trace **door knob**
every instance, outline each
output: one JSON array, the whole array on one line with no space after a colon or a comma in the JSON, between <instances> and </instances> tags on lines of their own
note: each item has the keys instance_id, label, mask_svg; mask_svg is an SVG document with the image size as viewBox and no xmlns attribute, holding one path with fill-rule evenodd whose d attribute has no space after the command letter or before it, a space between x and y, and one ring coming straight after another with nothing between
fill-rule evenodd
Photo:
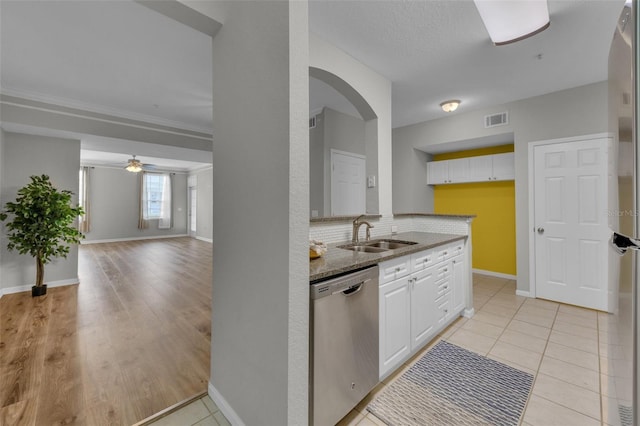
<instances>
[{"instance_id":1,"label":"door knob","mask_svg":"<svg viewBox=\"0 0 640 426\"><path fill-rule=\"evenodd\" d=\"M543 234L544 232L544 228L541 227L537 228L538 235L539 234Z\"/></svg>"}]
</instances>

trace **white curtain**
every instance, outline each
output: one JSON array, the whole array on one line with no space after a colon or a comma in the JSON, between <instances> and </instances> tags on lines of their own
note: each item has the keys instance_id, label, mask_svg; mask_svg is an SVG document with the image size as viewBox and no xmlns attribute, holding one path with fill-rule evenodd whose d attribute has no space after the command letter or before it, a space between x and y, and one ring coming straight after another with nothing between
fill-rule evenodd
<instances>
[{"instance_id":1,"label":"white curtain","mask_svg":"<svg viewBox=\"0 0 640 426\"><path fill-rule=\"evenodd\" d=\"M173 204L172 200L173 180L173 174L167 174L163 175L162 184L162 200L160 212L160 216L158 224L158 229L168 229L172 228L173 224L172 216Z\"/></svg>"},{"instance_id":2,"label":"white curtain","mask_svg":"<svg viewBox=\"0 0 640 426\"><path fill-rule=\"evenodd\" d=\"M80 172L80 183L79 204L84 210L84 215L79 216L79 230L84 233L90 232L91 216L91 208L89 198L90 172L90 167L81 167Z\"/></svg>"},{"instance_id":3,"label":"white curtain","mask_svg":"<svg viewBox=\"0 0 640 426\"><path fill-rule=\"evenodd\" d=\"M172 174L164 173L152 173L144 172L141 181L141 197L140 201L141 209L141 221L146 229L149 220L158 220L158 229L169 229L173 227L172 212L173 208L172 203L172 182L173 184Z\"/></svg>"}]
</instances>

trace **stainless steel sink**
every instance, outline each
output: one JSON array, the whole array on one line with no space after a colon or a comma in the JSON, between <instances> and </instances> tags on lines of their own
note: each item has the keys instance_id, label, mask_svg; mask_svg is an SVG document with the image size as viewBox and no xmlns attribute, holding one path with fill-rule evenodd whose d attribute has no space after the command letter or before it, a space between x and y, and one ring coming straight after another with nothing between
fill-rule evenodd
<instances>
[{"instance_id":1,"label":"stainless steel sink","mask_svg":"<svg viewBox=\"0 0 640 426\"><path fill-rule=\"evenodd\" d=\"M337 248L359 252L378 253L401 248L416 244L416 242L409 241L393 240L379 239L377 240L367 241L355 244L350 244L339 246Z\"/></svg>"},{"instance_id":2,"label":"stainless steel sink","mask_svg":"<svg viewBox=\"0 0 640 426\"><path fill-rule=\"evenodd\" d=\"M365 242L364 245L371 247L381 248L391 250L405 247L416 244L418 243L409 241L390 240L375 240L373 241Z\"/></svg>"},{"instance_id":3,"label":"stainless steel sink","mask_svg":"<svg viewBox=\"0 0 640 426\"><path fill-rule=\"evenodd\" d=\"M378 253L387 251L390 249L378 247L366 245L355 245L349 244L351 245L338 246L338 248L359 252Z\"/></svg>"}]
</instances>

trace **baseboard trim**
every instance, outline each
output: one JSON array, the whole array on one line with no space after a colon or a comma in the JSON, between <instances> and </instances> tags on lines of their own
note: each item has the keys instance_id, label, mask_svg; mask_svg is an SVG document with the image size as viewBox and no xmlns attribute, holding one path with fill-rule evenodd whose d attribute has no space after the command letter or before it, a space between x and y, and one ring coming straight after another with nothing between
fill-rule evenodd
<instances>
[{"instance_id":1,"label":"baseboard trim","mask_svg":"<svg viewBox=\"0 0 640 426\"><path fill-rule=\"evenodd\" d=\"M46 282L47 287L50 288L79 284L79 280L76 276L76 278ZM10 294L31 291L33 284L29 284L27 285L10 287L6 288L0 290L0 294Z\"/></svg>"},{"instance_id":2,"label":"baseboard trim","mask_svg":"<svg viewBox=\"0 0 640 426\"><path fill-rule=\"evenodd\" d=\"M465 309L463 312L462 316L466 318L471 318L473 317L475 313L475 309L473 308L469 308L471 309Z\"/></svg>"},{"instance_id":3,"label":"baseboard trim","mask_svg":"<svg viewBox=\"0 0 640 426\"><path fill-rule=\"evenodd\" d=\"M490 271L479 269L473 268L472 271L474 273L495 277L509 279L515 280L518 277L515 275L502 273Z\"/></svg>"},{"instance_id":4,"label":"baseboard trim","mask_svg":"<svg viewBox=\"0 0 640 426\"><path fill-rule=\"evenodd\" d=\"M135 241L140 240L161 239L170 238L187 237L187 234L174 234L176 235L154 236L150 236L132 237L111 239L91 240L82 240L81 243L83 245L91 244L108 243L116 242Z\"/></svg>"},{"instance_id":5,"label":"baseboard trim","mask_svg":"<svg viewBox=\"0 0 640 426\"><path fill-rule=\"evenodd\" d=\"M207 395L207 390L193 396L175 404L132 425L133 426L145 426L150 425L162 418L167 416L175 412L197 400Z\"/></svg>"},{"instance_id":6,"label":"baseboard trim","mask_svg":"<svg viewBox=\"0 0 640 426\"><path fill-rule=\"evenodd\" d=\"M211 243L213 243L213 241L212 239L198 236L196 236L195 239L206 242Z\"/></svg>"},{"instance_id":7,"label":"baseboard trim","mask_svg":"<svg viewBox=\"0 0 640 426\"><path fill-rule=\"evenodd\" d=\"M516 295L519 296L527 297L531 297L531 295L529 291L520 290L516 290Z\"/></svg>"},{"instance_id":8,"label":"baseboard trim","mask_svg":"<svg viewBox=\"0 0 640 426\"><path fill-rule=\"evenodd\" d=\"M220 409L222 413L232 425L237 426L245 426L244 422L241 419L235 411L231 407L226 400L221 394L213 385L210 381L208 387L208 392L210 397L216 404Z\"/></svg>"}]
</instances>

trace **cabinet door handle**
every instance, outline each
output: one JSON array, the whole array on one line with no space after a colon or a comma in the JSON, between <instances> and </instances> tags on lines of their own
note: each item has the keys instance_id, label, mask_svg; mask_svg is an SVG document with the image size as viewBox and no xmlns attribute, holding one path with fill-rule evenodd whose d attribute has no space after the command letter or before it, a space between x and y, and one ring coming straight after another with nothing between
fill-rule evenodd
<instances>
[{"instance_id":1,"label":"cabinet door handle","mask_svg":"<svg viewBox=\"0 0 640 426\"><path fill-rule=\"evenodd\" d=\"M401 268L400 267L396 267L395 270L395 272L400 272Z\"/></svg>"}]
</instances>

